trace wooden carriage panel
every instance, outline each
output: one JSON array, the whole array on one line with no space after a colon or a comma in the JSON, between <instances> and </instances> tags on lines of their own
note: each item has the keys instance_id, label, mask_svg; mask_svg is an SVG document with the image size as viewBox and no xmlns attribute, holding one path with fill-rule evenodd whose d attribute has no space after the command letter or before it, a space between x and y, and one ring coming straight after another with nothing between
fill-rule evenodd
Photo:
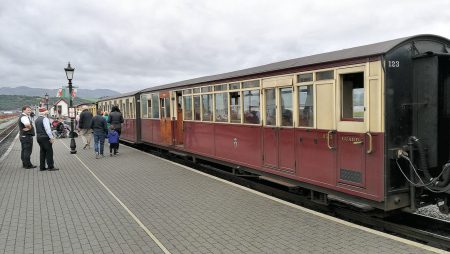
<instances>
[{"instance_id":1,"label":"wooden carriage panel","mask_svg":"<svg viewBox=\"0 0 450 254\"><path fill-rule=\"evenodd\" d=\"M246 165L258 168L262 166L262 155L261 130L260 126L217 124L215 127L215 153L216 157L229 161Z\"/></svg>"},{"instance_id":2,"label":"wooden carriage panel","mask_svg":"<svg viewBox=\"0 0 450 254\"><path fill-rule=\"evenodd\" d=\"M185 122L185 149L195 152L197 152L203 155L209 155L214 156L214 124L209 123L195 122Z\"/></svg>"},{"instance_id":3,"label":"wooden carriage panel","mask_svg":"<svg viewBox=\"0 0 450 254\"><path fill-rule=\"evenodd\" d=\"M135 124L136 120L134 119L124 119L124 123L122 125L122 129L121 138L126 140L136 142L137 138L136 137L136 126Z\"/></svg>"},{"instance_id":4,"label":"wooden carriage panel","mask_svg":"<svg viewBox=\"0 0 450 254\"><path fill-rule=\"evenodd\" d=\"M279 128L278 153L278 165L279 169L287 173L294 174L295 172L295 147L294 128Z\"/></svg>"},{"instance_id":5,"label":"wooden carriage panel","mask_svg":"<svg viewBox=\"0 0 450 254\"><path fill-rule=\"evenodd\" d=\"M147 142L152 142L153 140L153 126L152 121L154 121L155 120L147 119L141 119L141 137L142 141Z\"/></svg>"},{"instance_id":6,"label":"wooden carriage panel","mask_svg":"<svg viewBox=\"0 0 450 254\"><path fill-rule=\"evenodd\" d=\"M161 131L160 120L158 119L153 119L151 120L152 126L152 142L158 144L162 143L161 142Z\"/></svg>"},{"instance_id":7,"label":"wooden carriage panel","mask_svg":"<svg viewBox=\"0 0 450 254\"><path fill-rule=\"evenodd\" d=\"M296 175L307 182L329 186L336 186L336 175L335 170L336 160L335 151L328 148L328 144L326 138L327 132L321 131L298 129L296 132L296 150L297 170ZM334 140L329 144L334 146Z\"/></svg>"}]
</instances>

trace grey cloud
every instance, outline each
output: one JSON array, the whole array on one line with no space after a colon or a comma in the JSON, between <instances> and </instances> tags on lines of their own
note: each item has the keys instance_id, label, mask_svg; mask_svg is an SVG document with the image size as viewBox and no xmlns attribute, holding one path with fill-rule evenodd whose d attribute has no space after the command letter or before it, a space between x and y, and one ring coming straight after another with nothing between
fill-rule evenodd
<instances>
[{"instance_id":1,"label":"grey cloud","mask_svg":"<svg viewBox=\"0 0 450 254\"><path fill-rule=\"evenodd\" d=\"M283 0L212 1L200 0L179 1L133 0L129 1L85 0L76 1L26 0L4 0L0 13L0 67L0 86L13 86L26 85L45 88L55 88L66 83L63 69L69 60L76 69L74 83L83 88L109 88L125 92L186 79L236 70L313 54L372 43L420 33L431 33L450 38L448 29L450 2L413 0L408 2L374 1L365 0L357 2L345 0L334 3L325 0L313 1Z\"/></svg>"}]
</instances>

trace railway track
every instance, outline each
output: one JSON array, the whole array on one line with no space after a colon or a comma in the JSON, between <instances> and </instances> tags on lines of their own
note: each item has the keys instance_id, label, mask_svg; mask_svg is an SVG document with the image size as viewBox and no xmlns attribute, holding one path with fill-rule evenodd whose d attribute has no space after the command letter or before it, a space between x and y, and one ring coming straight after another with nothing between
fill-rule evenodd
<instances>
[{"instance_id":1,"label":"railway track","mask_svg":"<svg viewBox=\"0 0 450 254\"><path fill-rule=\"evenodd\" d=\"M262 180L255 176L249 175L240 176L233 173L234 171L229 167L200 160L193 161L158 149L141 146L134 146L134 147L152 154L181 164L235 183L304 207L366 227L421 243L447 251L450 251L450 221L442 220L417 214L405 213L397 213L392 215L376 212L365 212L359 211L354 208L347 207L342 204L331 203L327 206L311 201L308 195L302 195L301 190L294 193L284 186Z\"/></svg>"},{"instance_id":2,"label":"railway track","mask_svg":"<svg viewBox=\"0 0 450 254\"><path fill-rule=\"evenodd\" d=\"M16 121L11 121L3 124L1 129L0 130L0 157L4 154L14 139L15 136L18 132Z\"/></svg>"}]
</instances>

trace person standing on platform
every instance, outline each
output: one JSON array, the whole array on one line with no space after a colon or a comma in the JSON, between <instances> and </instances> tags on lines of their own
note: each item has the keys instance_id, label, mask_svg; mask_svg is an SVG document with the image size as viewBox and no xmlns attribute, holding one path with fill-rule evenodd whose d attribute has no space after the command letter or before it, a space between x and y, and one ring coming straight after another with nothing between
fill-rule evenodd
<instances>
[{"instance_id":1,"label":"person standing on platform","mask_svg":"<svg viewBox=\"0 0 450 254\"><path fill-rule=\"evenodd\" d=\"M109 131L110 127L110 124L108 123L109 119L109 115L107 111L104 111L102 114L103 118L106 120L107 124L107 128Z\"/></svg>"},{"instance_id":2,"label":"person standing on platform","mask_svg":"<svg viewBox=\"0 0 450 254\"><path fill-rule=\"evenodd\" d=\"M113 106L110 114L109 115L108 123L110 123L118 133L120 139L121 131L121 125L124 121L122 114L120 111L118 106ZM119 145L117 145L117 154L119 153L118 150L119 149Z\"/></svg>"},{"instance_id":3,"label":"person standing on platform","mask_svg":"<svg viewBox=\"0 0 450 254\"><path fill-rule=\"evenodd\" d=\"M110 125L108 136L107 136L109 144L110 144L110 155L112 158L113 154L113 150L114 152L114 156L117 155L117 148L119 144L119 136L117 130L116 132L113 125Z\"/></svg>"},{"instance_id":4,"label":"person standing on platform","mask_svg":"<svg viewBox=\"0 0 450 254\"><path fill-rule=\"evenodd\" d=\"M80 115L78 126L79 130L79 133L84 143L84 145L83 149L90 148L91 138L92 138L91 133L92 133L91 124L93 117L92 113L89 111L87 106L83 106L83 110Z\"/></svg>"},{"instance_id":5,"label":"person standing on platform","mask_svg":"<svg viewBox=\"0 0 450 254\"><path fill-rule=\"evenodd\" d=\"M105 139L108 133L107 125L106 121L103 117L101 111L97 111L97 115L92 119L90 128L93 129L94 139L94 146L96 154L96 159L100 158L101 157L99 156L104 157L104 145Z\"/></svg>"},{"instance_id":6,"label":"person standing on platform","mask_svg":"<svg viewBox=\"0 0 450 254\"><path fill-rule=\"evenodd\" d=\"M44 108L39 108L39 117L35 120L36 127L36 131L37 141L40 147L40 171L46 170L53 171L60 170L54 167L53 150L52 144L54 143L55 139L51 131L50 122L48 118L48 110ZM46 163L48 167L45 167Z\"/></svg>"},{"instance_id":7,"label":"person standing on platform","mask_svg":"<svg viewBox=\"0 0 450 254\"><path fill-rule=\"evenodd\" d=\"M21 150L21 159L23 164L23 168L29 169L37 167L31 163L30 159L33 147L33 136L35 136L35 129L33 125L32 121L30 117L31 111L31 107L27 105L22 107L22 113L19 118L18 122L20 134Z\"/></svg>"}]
</instances>

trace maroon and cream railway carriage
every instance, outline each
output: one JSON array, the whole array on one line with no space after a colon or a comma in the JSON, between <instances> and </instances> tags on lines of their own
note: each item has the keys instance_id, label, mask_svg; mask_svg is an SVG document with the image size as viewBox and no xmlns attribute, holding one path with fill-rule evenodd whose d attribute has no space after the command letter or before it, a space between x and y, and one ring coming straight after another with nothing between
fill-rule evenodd
<instances>
[{"instance_id":1,"label":"maroon and cream railway carriage","mask_svg":"<svg viewBox=\"0 0 450 254\"><path fill-rule=\"evenodd\" d=\"M444 213L447 209L449 170L446 163L449 159L450 95L449 61L450 43L448 39L432 35L420 35L275 63L253 68L189 80L143 90L139 93L141 110L140 141L206 159L238 166L243 170L260 175L267 179L287 183L311 190L311 198L319 200L337 200L388 211L405 208L413 210L425 204L438 204Z\"/></svg>"},{"instance_id":2,"label":"maroon and cream railway carriage","mask_svg":"<svg viewBox=\"0 0 450 254\"><path fill-rule=\"evenodd\" d=\"M126 141L130 143L136 143L140 137L138 135L139 120L141 120L135 116L140 114L140 107L136 106L138 96L138 92L129 92L131 93L126 93L119 96L110 97L102 98L97 101L97 105L98 109L110 113L113 106L118 106L123 116L124 120L122 126L120 139Z\"/></svg>"}]
</instances>

